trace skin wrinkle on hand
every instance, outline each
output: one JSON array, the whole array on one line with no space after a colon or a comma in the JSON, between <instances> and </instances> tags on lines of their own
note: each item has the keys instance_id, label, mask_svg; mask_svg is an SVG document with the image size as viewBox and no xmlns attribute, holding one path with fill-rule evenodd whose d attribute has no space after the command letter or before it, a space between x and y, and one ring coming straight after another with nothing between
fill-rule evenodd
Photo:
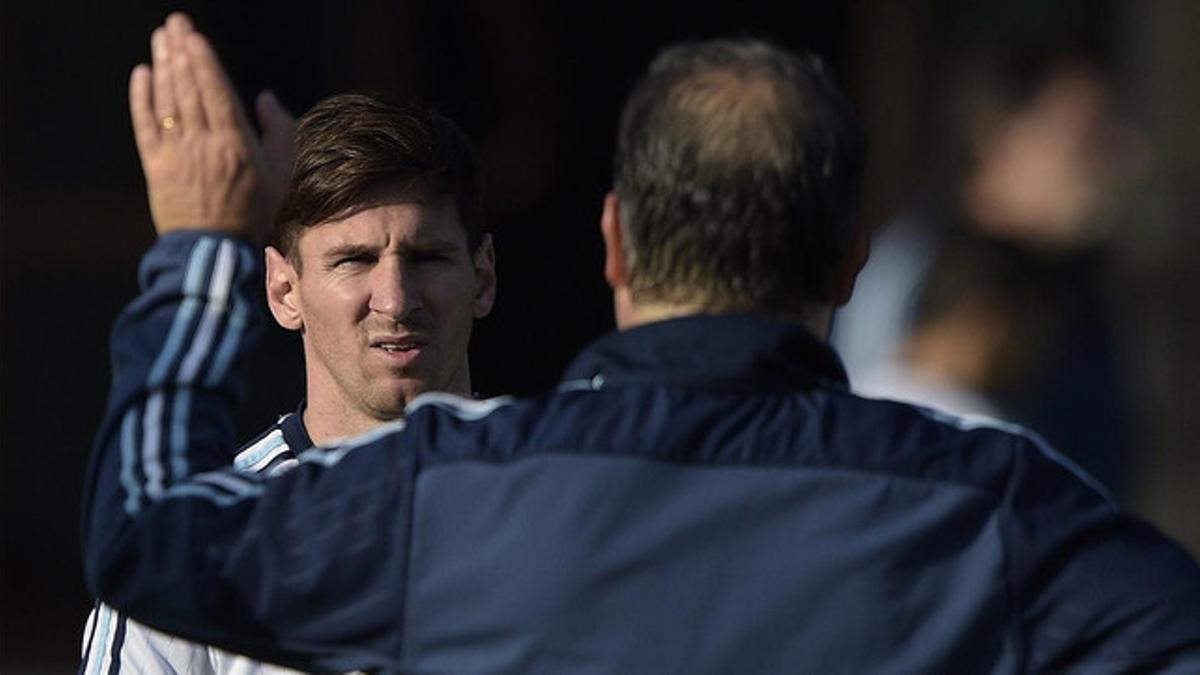
<instances>
[{"instance_id":1,"label":"skin wrinkle on hand","mask_svg":"<svg viewBox=\"0 0 1200 675\"><path fill-rule=\"evenodd\" d=\"M151 36L152 66L138 64L130 77L130 108L138 150L146 179L152 217L159 234L188 229L205 229L228 232L254 240L262 240L283 194L280 167L289 165L291 151L287 140L294 130L294 120L273 100L262 106L260 117L264 130L264 139L271 138L269 158L264 145L256 141L241 106L213 50L184 15L176 13L169 16L164 26L155 30Z\"/></svg>"}]
</instances>

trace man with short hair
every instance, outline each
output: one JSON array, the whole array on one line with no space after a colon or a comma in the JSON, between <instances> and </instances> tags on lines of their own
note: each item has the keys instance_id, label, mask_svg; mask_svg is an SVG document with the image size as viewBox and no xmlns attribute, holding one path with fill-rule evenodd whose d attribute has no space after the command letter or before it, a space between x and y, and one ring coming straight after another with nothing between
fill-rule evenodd
<instances>
[{"instance_id":1,"label":"man with short hair","mask_svg":"<svg viewBox=\"0 0 1200 675\"><path fill-rule=\"evenodd\" d=\"M380 424L402 417L406 403L427 390L471 395L467 348L474 320L489 313L495 296L494 254L490 235L484 232L479 171L467 138L448 118L415 107L388 105L360 94L327 98L302 118L297 137L298 152L291 187L280 212L275 241L266 254L268 303L277 323L303 335L309 396L303 418L314 441L321 445L369 431Z\"/></svg>"},{"instance_id":2,"label":"man with short hair","mask_svg":"<svg viewBox=\"0 0 1200 675\"><path fill-rule=\"evenodd\" d=\"M601 226L619 330L583 350L556 391L526 400L471 401L448 395L424 395L411 402L404 423L310 456L286 476L230 483L229 471L199 473L171 483L167 494L120 507L141 484L120 485L119 473L139 474L139 456L122 457L114 427L102 429L86 502L87 579L100 596L156 625L301 668L463 673L1108 672L1155 669L1193 673L1200 662L1200 569L1180 548L1119 510L1092 482L1025 432L980 426L910 405L859 398L849 391L838 358L824 342L832 310L846 300L866 253L855 216L864 149L862 130L822 64L757 41L717 41L674 46L657 58L632 94L620 119L614 191L605 198ZM118 380L109 420L117 420L151 389L142 364ZM153 333L134 305L116 327L117 336ZM221 440L209 435L185 446L190 459ZM177 274L148 290L174 297L181 281ZM203 402L212 415L223 412L220 398ZM262 537L267 520L289 525Z\"/></svg>"},{"instance_id":3,"label":"man with short hair","mask_svg":"<svg viewBox=\"0 0 1200 675\"><path fill-rule=\"evenodd\" d=\"M416 106L387 104L365 95L344 95L327 98L302 117L295 132L295 166L266 253L268 304L280 326L301 333L306 366L306 398L295 414L287 414L232 456L235 468L272 476L297 465L297 454L314 445L327 445L403 417L405 404L425 390L471 395L467 348L474 319L489 313L495 293L494 252L484 225L479 168L469 141L452 121ZM199 200L184 199L183 177L203 187L208 165L199 164L194 173L170 170L207 143L248 158L258 155L258 146L245 126L233 91L205 44L190 55L185 41L200 39L185 16L175 13L154 36L153 103L136 90L130 106L136 122L154 118L155 106L172 120L148 140L144 133L138 139L156 226L165 231L162 243L198 251L192 271L211 267L210 286L219 279L219 267L251 254L189 230L197 213L184 211ZM105 672L220 673L241 674L282 672L231 653L164 635L98 603L85 626L82 673L95 666ZM189 349L173 375L178 382L188 370L215 366L234 353L216 345L233 344L253 304L235 300L229 318L191 326L182 312L171 325L169 333L212 348ZM263 208L270 177L262 162L246 161L241 180L252 185L227 211L230 222L262 222L275 209ZM155 397L155 409L168 410L171 430L187 425L189 395L168 387ZM193 86L225 101L225 114L174 110ZM268 131L293 132L278 115L263 120ZM217 317L223 308L211 304L197 315ZM141 450L153 452L154 436L142 438ZM134 73L134 89L145 83L145 74ZM208 129L195 130L195 118L206 119ZM181 439L168 437L176 458ZM157 471L180 473L170 461ZM228 336L225 342L212 341L221 330Z\"/></svg>"}]
</instances>

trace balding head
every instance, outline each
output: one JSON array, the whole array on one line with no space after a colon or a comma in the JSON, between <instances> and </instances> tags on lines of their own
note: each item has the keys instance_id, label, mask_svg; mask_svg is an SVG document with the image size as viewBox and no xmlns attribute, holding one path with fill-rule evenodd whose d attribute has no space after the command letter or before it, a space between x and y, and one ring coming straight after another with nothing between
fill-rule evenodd
<instances>
[{"instance_id":1,"label":"balding head","mask_svg":"<svg viewBox=\"0 0 1200 675\"><path fill-rule=\"evenodd\" d=\"M615 189L621 208L622 244L629 290L635 302L685 305L705 311L751 311L798 316L830 301L851 242L866 144L861 126L819 59L797 56L759 41L715 41L674 46L656 58L629 98L622 115L617 149Z\"/></svg>"}]
</instances>

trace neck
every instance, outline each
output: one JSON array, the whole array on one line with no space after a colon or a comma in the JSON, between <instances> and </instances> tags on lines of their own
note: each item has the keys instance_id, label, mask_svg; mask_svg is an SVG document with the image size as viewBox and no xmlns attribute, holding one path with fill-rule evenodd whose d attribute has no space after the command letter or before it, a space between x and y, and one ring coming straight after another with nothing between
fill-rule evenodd
<instances>
[{"instance_id":1,"label":"neck","mask_svg":"<svg viewBox=\"0 0 1200 675\"><path fill-rule=\"evenodd\" d=\"M614 303L617 326L619 330L626 330L640 325L701 314L720 315L752 310L731 309L727 310L713 308L698 304L684 304L641 302L634 302L625 290L617 292L614 297ZM803 315L772 312L761 312L775 318L803 325L814 335L823 340L827 340L830 332L833 312L833 306L822 306Z\"/></svg>"},{"instance_id":2,"label":"neck","mask_svg":"<svg viewBox=\"0 0 1200 675\"><path fill-rule=\"evenodd\" d=\"M307 388L304 415L304 424L313 443L319 446L326 446L337 441L363 434L392 420L373 417L346 401L341 400L341 396L331 395L330 392L338 392L337 388L320 386L310 378ZM403 415L398 413L395 419L400 419Z\"/></svg>"},{"instance_id":3,"label":"neck","mask_svg":"<svg viewBox=\"0 0 1200 675\"><path fill-rule=\"evenodd\" d=\"M309 392L303 416L304 425L313 443L318 446L329 445L336 441L360 435L389 421L373 418L349 406L335 404L328 399L312 395L312 387L309 387Z\"/></svg>"}]
</instances>

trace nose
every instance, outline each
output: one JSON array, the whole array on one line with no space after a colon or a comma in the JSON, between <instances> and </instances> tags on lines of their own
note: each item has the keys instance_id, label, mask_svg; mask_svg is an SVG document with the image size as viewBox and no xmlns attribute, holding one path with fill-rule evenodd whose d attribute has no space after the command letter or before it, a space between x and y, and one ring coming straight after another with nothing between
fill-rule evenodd
<instances>
[{"instance_id":1,"label":"nose","mask_svg":"<svg viewBox=\"0 0 1200 675\"><path fill-rule=\"evenodd\" d=\"M422 307L422 302L416 281L416 274L404 261L393 258L386 258L376 265L371 274L369 310L394 322L402 322L415 311Z\"/></svg>"}]
</instances>

